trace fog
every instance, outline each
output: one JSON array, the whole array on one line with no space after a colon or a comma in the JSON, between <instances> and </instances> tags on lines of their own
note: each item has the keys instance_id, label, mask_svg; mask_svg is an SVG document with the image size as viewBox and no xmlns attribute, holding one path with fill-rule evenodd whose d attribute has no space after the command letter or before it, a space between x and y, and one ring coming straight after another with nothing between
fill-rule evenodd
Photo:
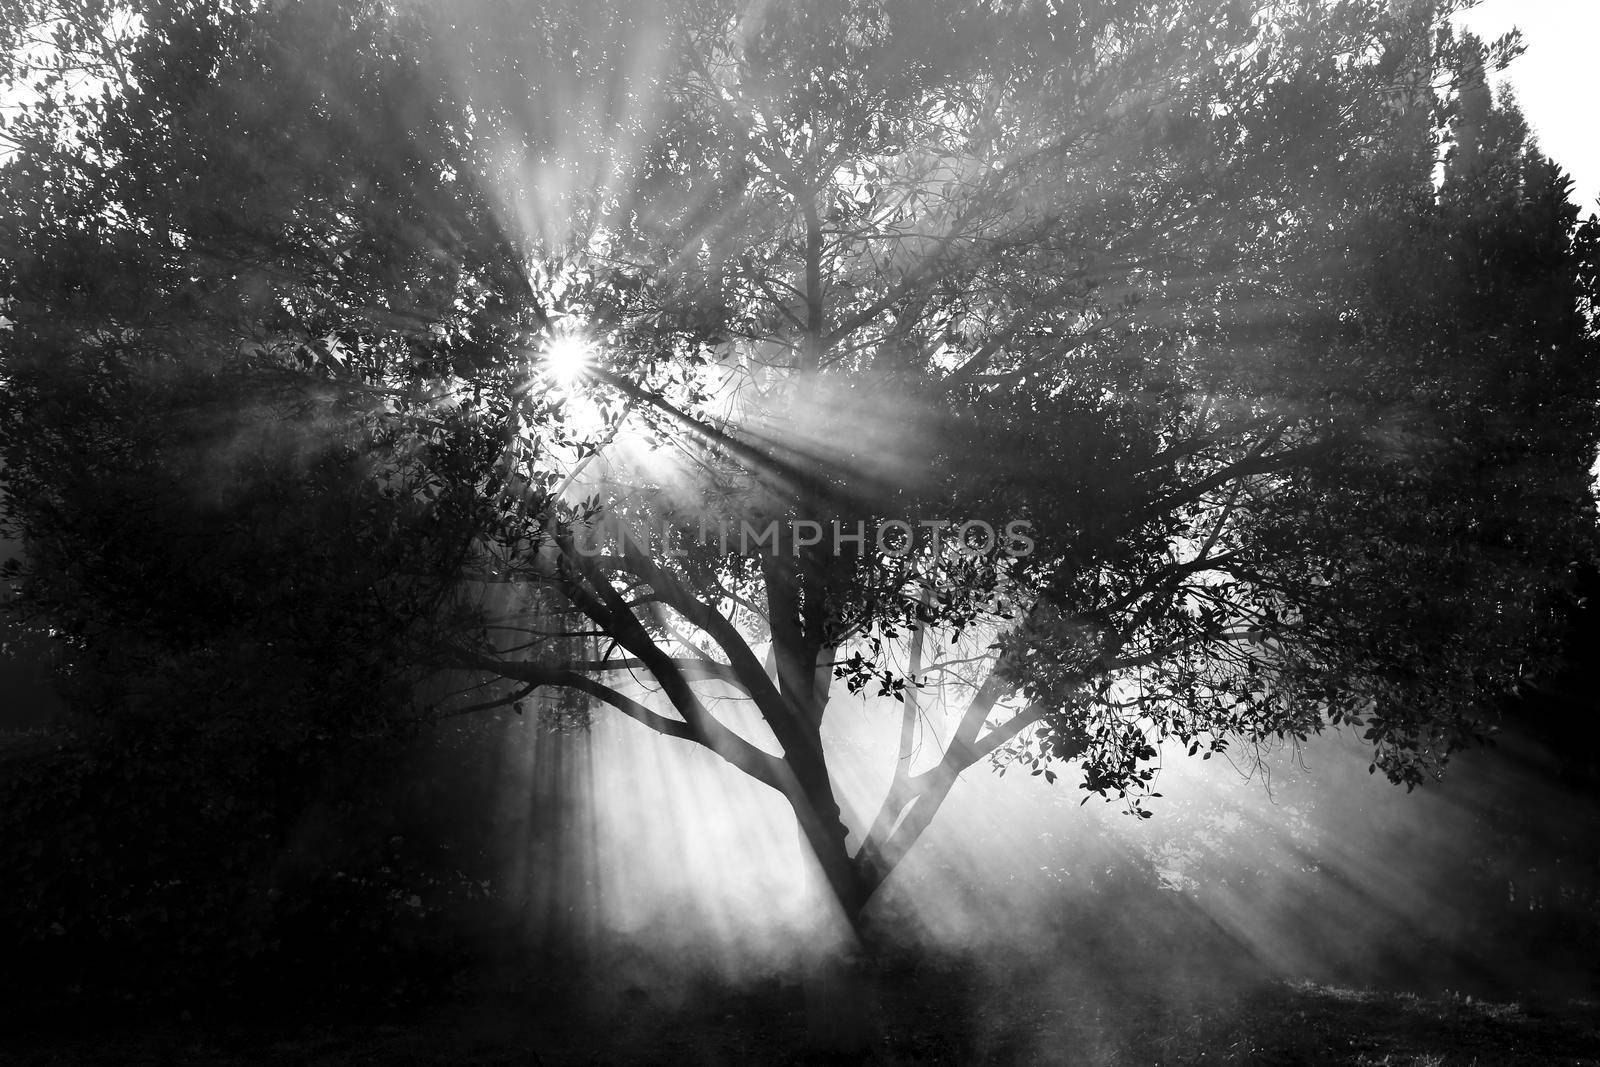
<instances>
[{"instance_id":1,"label":"fog","mask_svg":"<svg viewBox=\"0 0 1600 1067\"><path fill-rule=\"evenodd\" d=\"M1516 991L1587 992L1592 985L1571 935L1592 928L1597 870L1586 846L1600 825L1597 806L1558 785L1553 753L1513 733L1450 762L1445 779L1409 793L1373 773L1360 739L1346 730L1259 754L1207 760L1168 753L1147 820L1076 788L1071 766L1053 785L1021 768L971 768L869 911L869 929L882 943L996 976L1025 972L1065 989L1113 994L1125 982L1174 993L1274 977L1391 989L1509 995ZM599 713L588 731L548 732L533 718L505 722L495 823L506 872L503 906L531 952L556 949L589 963L605 993L638 987L669 1003L702 976L737 982L789 976L850 938L803 850L791 813L779 796L698 747L658 736L621 717ZM847 823L859 834L889 781L898 708L837 701L826 731Z\"/></svg>"}]
</instances>

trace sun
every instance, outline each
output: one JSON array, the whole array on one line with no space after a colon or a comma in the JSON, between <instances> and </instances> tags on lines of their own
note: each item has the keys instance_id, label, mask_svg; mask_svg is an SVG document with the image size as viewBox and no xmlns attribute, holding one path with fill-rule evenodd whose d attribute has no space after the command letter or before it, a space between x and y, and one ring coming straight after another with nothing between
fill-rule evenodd
<instances>
[{"instance_id":1,"label":"sun","mask_svg":"<svg viewBox=\"0 0 1600 1067\"><path fill-rule=\"evenodd\" d=\"M563 333L552 337L544 346L541 355L546 371L560 384L572 384L584 375L592 361L593 349L588 340L578 333Z\"/></svg>"}]
</instances>

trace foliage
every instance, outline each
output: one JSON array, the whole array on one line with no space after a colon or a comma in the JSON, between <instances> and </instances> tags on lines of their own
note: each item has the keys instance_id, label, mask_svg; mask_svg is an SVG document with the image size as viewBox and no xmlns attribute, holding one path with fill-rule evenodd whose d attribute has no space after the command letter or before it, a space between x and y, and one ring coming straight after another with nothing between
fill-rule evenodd
<instances>
[{"instance_id":1,"label":"foliage","mask_svg":"<svg viewBox=\"0 0 1600 1067\"><path fill-rule=\"evenodd\" d=\"M1194 3L990 4L822 0L793 5L673 4L268 5L147 1L130 36L100 33L106 94L87 104L46 95L13 125L0 256L7 266L1 428L11 522L33 553L22 601L75 643L92 706L145 717L165 712L138 688L151 672L197 695L169 708L221 722L232 708L293 742L381 734L411 697L435 713L516 705L543 688L571 693L716 753L785 796L847 917L854 919L931 819L958 774L987 757L1023 756L1041 773L1075 762L1088 792L1139 801L1165 737L1201 751L1361 722L1386 773L1414 784L1481 728L1481 698L1513 687L1548 653L1567 562L1589 552L1596 377L1581 303L1595 245L1510 110L1482 99L1484 50L1441 29L1450 5ZM835 684L893 699L905 722L893 786L852 853L821 739ZM930 536L853 551L794 531L872 529L891 521L1026 523L1026 554ZM959 707L936 764L912 773L921 709L936 699ZM590 366L572 382L547 371L539 353L572 335L591 346ZM677 524L677 536L599 535L615 520ZM732 698L755 709L760 736L718 711ZM736 535L772 522L791 533L754 548ZM1457 146L1436 196L1433 160L1444 136Z\"/></svg>"},{"instance_id":2,"label":"foliage","mask_svg":"<svg viewBox=\"0 0 1600 1067\"><path fill-rule=\"evenodd\" d=\"M397 1007L446 992L468 964L481 960L498 916L499 884L464 834L447 843L438 838L440 806L459 803L460 772L440 765L437 745L366 744L335 766L274 748L268 738L227 734L202 737L143 726L53 743L43 750L5 752L0 769L0 855L9 874L0 897L0 941L8 946L4 993L18 1009L51 1013L94 1002L106 1019L155 1010L263 1014Z\"/></svg>"}]
</instances>

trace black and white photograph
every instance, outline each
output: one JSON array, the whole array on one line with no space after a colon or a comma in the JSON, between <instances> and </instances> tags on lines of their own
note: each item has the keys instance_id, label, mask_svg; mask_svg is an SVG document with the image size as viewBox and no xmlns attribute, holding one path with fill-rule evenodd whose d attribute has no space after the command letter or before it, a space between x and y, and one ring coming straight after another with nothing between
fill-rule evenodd
<instances>
[{"instance_id":1,"label":"black and white photograph","mask_svg":"<svg viewBox=\"0 0 1600 1067\"><path fill-rule=\"evenodd\" d=\"M1600 1067L1600 1L1581 0L0 0L0 1063L26 1065L439 1065Z\"/></svg>"}]
</instances>

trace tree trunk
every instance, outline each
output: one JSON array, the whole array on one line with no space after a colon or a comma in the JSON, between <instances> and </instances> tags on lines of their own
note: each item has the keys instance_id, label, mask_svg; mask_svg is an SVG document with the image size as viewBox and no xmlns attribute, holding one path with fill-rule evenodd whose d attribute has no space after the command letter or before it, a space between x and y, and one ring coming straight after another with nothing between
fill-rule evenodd
<instances>
[{"instance_id":1,"label":"tree trunk","mask_svg":"<svg viewBox=\"0 0 1600 1067\"><path fill-rule=\"evenodd\" d=\"M803 852L817 860L814 888L823 899L835 902L846 925L839 941L821 947L807 963L803 979L808 1047L815 1052L860 1056L872 1050L881 1036L878 972L867 941L862 937L862 915L872 892L853 864L846 863L848 881L842 879L836 856L820 857L813 837L802 825L799 837Z\"/></svg>"},{"instance_id":2,"label":"tree trunk","mask_svg":"<svg viewBox=\"0 0 1600 1067\"><path fill-rule=\"evenodd\" d=\"M857 945L825 955L811 964L804 980L808 1045L813 1051L860 1056L868 1052L878 1044L882 1036L880 995L876 962Z\"/></svg>"}]
</instances>

